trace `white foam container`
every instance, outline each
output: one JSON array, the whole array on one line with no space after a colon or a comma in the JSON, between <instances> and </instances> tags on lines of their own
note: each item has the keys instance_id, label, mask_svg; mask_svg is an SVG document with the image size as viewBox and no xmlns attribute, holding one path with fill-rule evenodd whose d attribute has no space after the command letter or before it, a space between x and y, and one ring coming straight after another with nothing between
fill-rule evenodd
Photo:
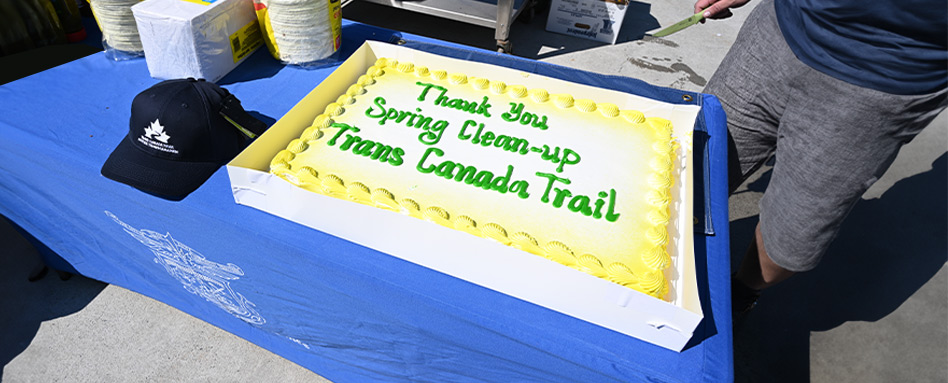
<instances>
[{"instance_id":1,"label":"white foam container","mask_svg":"<svg viewBox=\"0 0 948 383\"><path fill-rule=\"evenodd\" d=\"M146 0L132 7L150 75L158 79L197 78L215 82L235 68L264 43L258 24L252 0L217 0L212 3L206 3L199 0Z\"/></svg>"}]
</instances>

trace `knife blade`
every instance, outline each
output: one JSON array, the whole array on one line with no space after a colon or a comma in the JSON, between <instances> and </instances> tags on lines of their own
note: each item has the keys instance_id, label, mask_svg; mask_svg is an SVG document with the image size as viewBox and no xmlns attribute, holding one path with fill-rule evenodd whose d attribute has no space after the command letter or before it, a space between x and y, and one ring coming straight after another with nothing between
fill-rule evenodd
<instances>
[{"instance_id":1,"label":"knife blade","mask_svg":"<svg viewBox=\"0 0 948 383\"><path fill-rule=\"evenodd\" d=\"M654 37L662 37L670 35L700 22L704 17L704 10L703 10L681 21L659 31L651 35Z\"/></svg>"}]
</instances>

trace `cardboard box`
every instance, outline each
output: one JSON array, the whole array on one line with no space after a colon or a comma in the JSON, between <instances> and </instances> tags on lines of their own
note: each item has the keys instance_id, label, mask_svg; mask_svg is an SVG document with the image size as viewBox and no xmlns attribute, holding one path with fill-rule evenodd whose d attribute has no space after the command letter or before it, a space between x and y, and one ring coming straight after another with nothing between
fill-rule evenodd
<instances>
[{"instance_id":1,"label":"cardboard box","mask_svg":"<svg viewBox=\"0 0 948 383\"><path fill-rule=\"evenodd\" d=\"M615 44L628 6L628 0L552 0L547 21L546 30L549 31L583 38Z\"/></svg>"},{"instance_id":2,"label":"cardboard box","mask_svg":"<svg viewBox=\"0 0 948 383\"><path fill-rule=\"evenodd\" d=\"M131 7L137 24L148 68L152 77L160 79L201 78L214 83L232 70L264 43L251 0L147 0Z\"/></svg>"},{"instance_id":3,"label":"cardboard box","mask_svg":"<svg viewBox=\"0 0 948 383\"><path fill-rule=\"evenodd\" d=\"M236 203L253 207L341 238L544 307L677 351L685 346L702 317L696 284L692 232L691 151L687 150L678 160L678 178L672 191L677 197L671 208L673 218L669 230L669 251L673 256L673 267L666 271L670 281L671 301L666 302L508 246L401 214L314 193L295 186L268 172L270 160L304 129L381 56L435 68L452 68L472 76L485 77L532 88L542 87L553 93L569 92L578 98L611 100L622 109L638 109L648 116L663 117L673 122L677 136L689 136L699 110L697 106L668 104L628 94L581 85L506 68L448 58L380 42L367 42L325 80L227 166ZM445 256L445 249L451 249L450 256Z\"/></svg>"}]
</instances>

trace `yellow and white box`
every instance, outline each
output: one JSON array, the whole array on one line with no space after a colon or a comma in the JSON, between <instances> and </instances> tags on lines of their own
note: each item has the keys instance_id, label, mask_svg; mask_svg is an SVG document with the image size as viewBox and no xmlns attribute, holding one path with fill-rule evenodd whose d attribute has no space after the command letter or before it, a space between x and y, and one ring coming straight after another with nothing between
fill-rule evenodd
<instances>
[{"instance_id":1,"label":"yellow and white box","mask_svg":"<svg viewBox=\"0 0 948 383\"><path fill-rule=\"evenodd\" d=\"M195 78L216 82L236 67L263 44L263 37L256 17L252 0L146 0L132 7L151 76L158 79Z\"/></svg>"},{"instance_id":2,"label":"yellow and white box","mask_svg":"<svg viewBox=\"0 0 948 383\"><path fill-rule=\"evenodd\" d=\"M553 0L550 7L546 30L552 32L614 44L617 39L629 2L628 0Z\"/></svg>"},{"instance_id":3,"label":"yellow and white box","mask_svg":"<svg viewBox=\"0 0 948 383\"><path fill-rule=\"evenodd\" d=\"M266 132L227 165L234 198L237 202L390 255L455 277L678 352L686 345L703 316L698 296L692 233L692 150L682 150L674 162L678 168L672 191L677 202L670 206L669 253L673 254L673 265L666 270L670 278L669 295L665 301L513 247L399 213L315 193L297 186L270 172L271 159L313 123L315 119L382 57L429 68L445 68L472 76L549 90L550 94L568 93L580 98L607 99L622 107L634 106L645 114L669 120L679 136L689 136L700 108L693 105L674 105L624 93L587 86L498 66L449 58L386 43L368 41Z\"/></svg>"}]
</instances>

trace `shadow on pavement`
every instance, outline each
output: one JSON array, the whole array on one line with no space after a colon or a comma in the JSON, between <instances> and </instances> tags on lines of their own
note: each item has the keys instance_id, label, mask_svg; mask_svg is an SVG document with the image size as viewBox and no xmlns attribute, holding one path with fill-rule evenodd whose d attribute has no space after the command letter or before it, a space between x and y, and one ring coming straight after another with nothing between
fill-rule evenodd
<instances>
[{"instance_id":1,"label":"shadow on pavement","mask_svg":"<svg viewBox=\"0 0 948 383\"><path fill-rule=\"evenodd\" d=\"M46 46L6 56L0 57L0 85L70 62L101 51L102 50L83 44L64 44Z\"/></svg>"},{"instance_id":2,"label":"shadow on pavement","mask_svg":"<svg viewBox=\"0 0 948 383\"><path fill-rule=\"evenodd\" d=\"M0 217L0 287L0 346L0 381L5 366L27 348L33 340L43 322L72 314L82 309L98 295L107 285L101 282L76 275L63 282L52 269L37 282L28 282L28 275L34 267L40 264L40 257L34 247L15 230L13 226L4 218Z\"/></svg>"},{"instance_id":3,"label":"shadow on pavement","mask_svg":"<svg viewBox=\"0 0 948 383\"><path fill-rule=\"evenodd\" d=\"M347 19L400 32L424 36L492 51L496 50L496 44L493 29L460 22L387 6L361 1L354 1L343 7L343 17ZM514 23L512 28L516 28L518 23Z\"/></svg>"},{"instance_id":4,"label":"shadow on pavement","mask_svg":"<svg viewBox=\"0 0 948 383\"><path fill-rule=\"evenodd\" d=\"M347 19L402 32L424 36L496 52L495 28L489 28L410 11L367 2L356 1L347 5L343 10L343 16ZM526 11L512 24L509 33L509 39L513 44L513 55L533 59L543 59L559 55L607 46L611 44L545 31L550 1L545 1L538 5L533 18ZM632 1L629 5L618 36L616 44L652 37L645 37L645 33L660 26L655 17L650 14L652 4ZM551 51L540 53L543 47L555 48Z\"/></svg>"},{"instance_id":5,"label":"shadow on pavement","mask_svg":"<svg viewBox=\"0 0 948 383\"><path fill-rule=\"evenodd\" d=\"M900 180L879 198L860 201L845 222L840 233L817 269L799 275L763 293L759 306L741 322L735 324L735 373L737 382L807 382L810 378L810 333L829 330L851 321L875 322L891 314L936 274L948 260L948 249L944 236L948 229L948 202L944 197L948 192L948 160L944 154L933 163L933 170ZM752 231L758 217L748 217L731 224ZM744 240L734 238L733 247L742 249L750 238L749 233Z\"/></svg>"}]
</instances>

